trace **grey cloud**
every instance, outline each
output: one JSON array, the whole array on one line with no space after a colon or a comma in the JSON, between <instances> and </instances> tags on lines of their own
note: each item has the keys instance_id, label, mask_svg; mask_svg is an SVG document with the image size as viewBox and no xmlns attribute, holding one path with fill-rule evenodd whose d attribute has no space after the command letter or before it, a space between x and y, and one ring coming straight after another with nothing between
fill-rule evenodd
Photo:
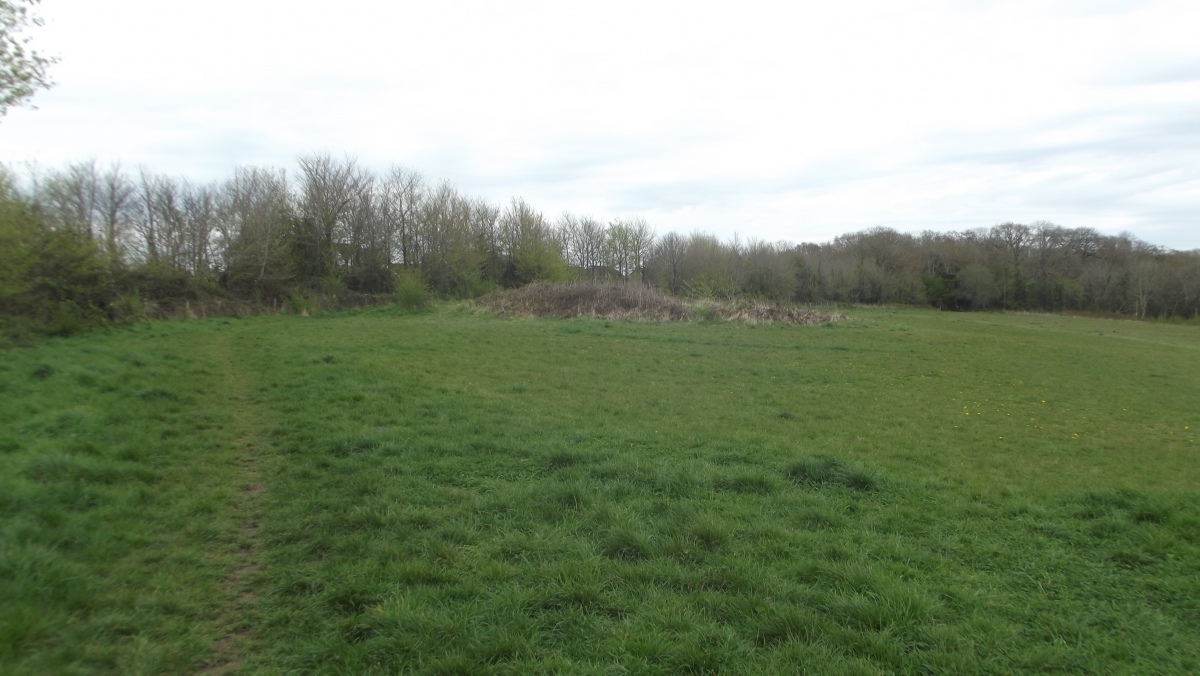
<instances>
[{"instance_id":1,"label":"grey cloud","mask_svg":"<svg viewBox=\"0 0 1200 676\"><path fill-rule=\"evenodd\" d=\"M487 193L516 190L518 195L526 188L543 192L550 190L570 190L572 186L605 182L606 176L624 171L633 171L637 165L672 153L679 138L667 138L633 141L615 138L578 137L560 141L545 153L546 160L535 161L505 173L485 172L479 169L469 160L472 156L464 147L461 152L451 152L457 159L447 163L445 151L439 151L438 165L449 173L460 187L470 192L481 191Z\"/></svg>"},{"instance_id":2,"label":"grey cloud","mask_svg":"<svg viewBox=\"0 0 1200 676\"><path fill-rule=\"evenodd\" d=\"M999 181L985 193L947 196L932 201L929 208L932 213L945 214L960 212L971 214L991 214L994 221L1010 220L1025 221L1046 219L1068 227L1097 227L1107 223L1120 222L1124 224L1119 228L1155 244L1180 249L1197 247L1196 233L1200 228L1200 205L1194 199L1164 200L1155 190L1200 178L1196 171L1180 177L1166 165L1138 164L1116 167L1116 175L1097 182L1087 175L1091 165L1086 162L1075 161L1064 166L1068 173L1030 183L1015 183L1010 180ZM971 223L971 228L991 223ZM968 224L956 223L953 227L963 227Z\"/></svg>"},{"instance_id":3,"label":"grey cloud","mask_svg":"<svg viewBox=\"0 0 1200 676\"><path fill-rule=\"evenodd\" d=\"M519 175L520 179L537 183L542 182L550 184L568 182L587 178L596 175L599 171L610 167L652 159L670 150L674 140L665 140L631 142L618 139L583 138L566 142L555 149L552 161L535 165Z\"/></svg>"},{"instance_id":4,"label":"grey cloud","mask_svg":"<svg viewBox=\"0 0 1200 676\"><path fill-rule=\"evenodd\" d=\"M865 168L862 158L849 158L837 161L828 161L781 175L766 177L749 177L720 174L700 179L677 181L661 181L627 188L614 195L614 205L622 214L656 210L670 210L701 205L711 208L735 207L774 196L799 192L819 192L834 187L887 175L886 172Z\"/></svg>"},{"instance_id":5,"label":"grey cloud","mask_svg":"<svg viewBox=\"0 0 1200 676\"><path fill-rule=\"evenodd\" d=\"M1101 111L1063 117L1030 127L999 132L944 134L931 141L929 164L955 163L1010 164L1033 167L1075 156L1086 155L1111 157L1163 153L1190 155L1200 149L1200 126L1194 121L1200 118L1200 101L1168 109L1141 107ZM1096 122L1109 123L1110 130L1091 139L1059 143L1032 144L1026 139L1055 134L1072 135L1074 130ZM1128 121L1132 117L1139 120L1133 124Z\"/></svg>"}]
</instances>

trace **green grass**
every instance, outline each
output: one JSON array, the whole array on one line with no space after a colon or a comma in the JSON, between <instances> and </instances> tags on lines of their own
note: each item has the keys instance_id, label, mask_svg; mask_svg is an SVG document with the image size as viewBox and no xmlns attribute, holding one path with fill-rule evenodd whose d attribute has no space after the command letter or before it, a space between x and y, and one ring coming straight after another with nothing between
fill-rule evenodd
<instances>
[{"instance_id":1,"label":"green grass","mask_svg":"<svg viewBox=\"0 0 1200 676\"><path fill-rule=\"evenodd\" d=\"M381 309L340 315L159 323L46 343L0 355L0 671L5 673L182 672L206 668L236 672L598 673L1195 672L1200 669L1200 338L1197 327L1047 316L860 309L843 325L797 327L495 319L452 305L416 315Z\"/></svg>"}]
</instances>

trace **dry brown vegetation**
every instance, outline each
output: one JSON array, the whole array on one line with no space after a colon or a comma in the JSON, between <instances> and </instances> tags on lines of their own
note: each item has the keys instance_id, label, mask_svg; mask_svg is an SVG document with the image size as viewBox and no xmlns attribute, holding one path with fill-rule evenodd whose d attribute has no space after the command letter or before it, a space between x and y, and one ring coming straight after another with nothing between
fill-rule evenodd
<instances>
[{"instance_id":1,"label":"dry brown vegetation","mask_svg":"<svg viewBox=\"0 0 1200 676\"><path fill-rule=\"evenodd\" d=\"M245 317L283 313L307 315L314 313L336 311L385 305L395 302L394 296L383 294L364 294L344 292L339 294L296 294L286 299L274 298L254 301L224 298L142 300L134 317L145 319L203 319L213 317Z\"/></svg>"},{"instance_id":2,"label":"dry brown vegetation","mask_svg":"<svg viewBox=\"0 0 1200 676\"><path fill-rule=\"evenodd\" d=\"M847 318L845 314L816 311L789 304L759 302L745 299L728 302L712 300L686 301L645 286L617 284L555 284L538 282L516 289L495 292L477 300L476 305L499 316L516 317L551 317L566 318L579 317L647 321L687 321L699 319L717 319L726 321L752 323L785 323L810 325L841 321Z\"/></svg>"}]
</instances>

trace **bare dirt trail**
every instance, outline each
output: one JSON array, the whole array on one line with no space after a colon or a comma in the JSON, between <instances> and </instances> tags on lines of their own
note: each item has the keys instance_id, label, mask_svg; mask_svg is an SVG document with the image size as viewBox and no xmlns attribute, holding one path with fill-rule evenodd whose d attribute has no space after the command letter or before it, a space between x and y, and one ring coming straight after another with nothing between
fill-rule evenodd
<instances>
[{"instance_id":1,"label":"bare dirt trail","mask_svg":"<svg viewBox=\"0 0 1200 676\"><path fill-rule=\"evenodd\" d=\"M264 488L259 465L262 434L256 412L257 403L250 384L236 360L232 332L226 332L217 336L211 347L214 360L225 380L231 405L230 412L234 446L237 450L235 462L239 488L232 510L237 527L236 548L233 565L224 582L225 604L216 622L225 633L214 646L212 660L199 674L229 674L238 672L244 661L251 630L249 619L258 597L255 587L255 578L261 569L259 529Z\"/></svg>"}]
</instances>

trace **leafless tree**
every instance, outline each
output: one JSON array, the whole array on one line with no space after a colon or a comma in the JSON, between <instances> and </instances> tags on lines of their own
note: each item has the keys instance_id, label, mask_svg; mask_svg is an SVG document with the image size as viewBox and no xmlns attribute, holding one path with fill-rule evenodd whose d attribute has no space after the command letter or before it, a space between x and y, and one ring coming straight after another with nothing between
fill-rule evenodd
<instances>
[{"instance_id":1,"label":"leafless tree","mask_svg":"<svg viewBox=\"0 0 1200 676\"><path fill-rule=\"evenodd\" d=\"M156 177L154 184L151 208L155 214L159 226L158 231L160 252L170 266L182 270L189 270L190 257L188 250L189 240L186 217L183 211L181 184L173 178L161 175Z\"/></svg>"},{"instance_id":2,"label":"leafless tree","mask_svg":"<svg viewBox=\"0 0 1200 676\"><path fill-rule=\"evenodd\" d=\"M139 167L135 195L136 215L133 221L133 229L138 237L139 258L146 262L158 262L160 254L160 229L156 204L158 179L147 167Z\"/></svg>"},{"instance_id":3,"label":"leafless tree","mask_svg":"<svg viewBox=\"0 0 1200 676\"><path fill-rule=\"evenodd\" d=\"M655 257L664 276L668 290L673 294L678 294L682 291L683 277L683 269L685 250L685 240L678 233L671 231L659 239L655 251Z\"/></svg>"},{"instance_id":4,"label":"leafless tree","mask_svg":"<svg viewBox=\"0 0 1200 676\"><path fill-rule=\"evenodd\" d=\"M94 160L69 164L64 170L50 172L40 183L41 194L39 200L50 214L55 226L68 229L88 238L94 238L99 214L99 201L101 178Z\"/></svg>"},{"instance_id":5,"label":"leafless tree","mask_svg":"<svg viewBox=\"0 0 1200 676\"><path fill-rule=\"evenodd\" d=\"M105 251L111 262L116 263L124 257L124 246L123 241L130 227L136 211L135 197L136 189L134 185L121 169L120 164L114 164L101 175L98 194L101 234Z\"/></svg>"},{"instance_id":6,"label":"leafless tree","mask_svg":"<svg viewBox=\"0 0 1200 676\"><path fill-rule=\"evenodd\" d=\"M501 208L480 196L471 201L470 211L471 229L481 261L481 274L490 283L498 284L502 278L503 266L500 245L501 239L500 224Z\"/></svg>"},{"instance_id":7,"label":"leafless tree","mask_svg":"<svg viewBox=\"0 0 1200 676\"><path fill-rule=\"evenodd\" d=\"M389 247L392 263L397 263L407 268L415 267L419 264L420 256L417 233L417 218L426 194L425 181L421 174L401 166L393 166L380 184L380 211L382 219L387 226Z\"/></svg>"},{"instance_id":8,"label":"leafless tree","mask_svg":"<svg viewBox=\"0 0 1200 676\"><path fill-rule=\"evenodd\" d=\"M307 227L300 235L306 240L304 244L306 272L308 276L326 277L335 274L340 264L347 262L348 255L339 245L351 243L362 224L355 216L362 213L360 209L364 193L370 191L373 177L350 157L340 163L326 153L302 155L298 158L301 174L299 209Z\"/></svg>"},{"instance_id":9,"label":"leafless tree","mask_svg":"<svg viewBox=\"0 0 1200 676\"><path fill-rule=\"evenodd\" d=\"M444 182L429 192L420 212L418 229L421 254L420 268L433 288L444 295L467 295L480 277L483 258L473 226L475 215L475 202L463 195L450 182Z\"/></svg>"},{"instance_id":10,"label":"leafless tree","mask_svg":"<svg viewBox=\"0 0 1200 676\"><path fill-rule=\"evenodd\" d=\"M184 265L194 275L206 275L212 268L212 238L218 218L216 187L209 185L196 185L185 182L182 185L182 206L184 225Z\"/></svg>"},{"instance_id":11,"label":"leafless tree","mask_svg":"<svg viewBox=\"0 0 1200 676\"><path fill-rule=\"evenodd\" d=\"M514 197L499 218L502 246L507 258L506 272L502 281L505 285L519 285L542 279L551 279L565 274L564 247L558 233L543 215L522 198Z\"/></svg>"},{"instance_id":12,"label":"leafless tree","mask_svg":"<svg viewBox=\"0 0 1200 676\"><path fill-rule=\"evenodd\" d=\"M571 241L568 246L568 250L572 252L573 262L584 276L590 279L595 280L607 275L605 263L605 254L609 232L603 223L589 215L585 215L576 219L571 230Z\"/></svg>"},{"instance_id":13,"label":"leafless tree","mask_svg":"<svg viewBox=\"0 0 1200 676\"><path fill-rule=\"evenodd\" d=\"M655 239L654 233L648 222L643 217L636 217L626 221L630 243L631 260L633 273L639 281L645 281L645 265L651 255Z\"/></svg>"},{"instance_id":14,"label":"leafless tree","mask_svg":"<svg viewBox=\"0 0 1200 676\"><path fill-rule=\"evenodd\" d=\"M219 198L216 241L226 285L237 290L261 292L266 287L274 287L291 277L285 246L285 238L288 233L292 212L290 192L285 171L266 168L240 167L234 170L234 175L221 186Z\"/></svg>"},{"instance_id":15,"label":"leafless tree","mask_svg":"<svg viewBox=\"0 0 1200 676\"><path fill-rule=\"evenodd\" d=\"M1028 253L1029 248L1033 240L1033 234L1029 226L1008 222L993 227L990 232L990 242L993 247L1004 252L1007 256L1009 264L1016 266L1020 265Z\"/></svg>"}]
</instances>

